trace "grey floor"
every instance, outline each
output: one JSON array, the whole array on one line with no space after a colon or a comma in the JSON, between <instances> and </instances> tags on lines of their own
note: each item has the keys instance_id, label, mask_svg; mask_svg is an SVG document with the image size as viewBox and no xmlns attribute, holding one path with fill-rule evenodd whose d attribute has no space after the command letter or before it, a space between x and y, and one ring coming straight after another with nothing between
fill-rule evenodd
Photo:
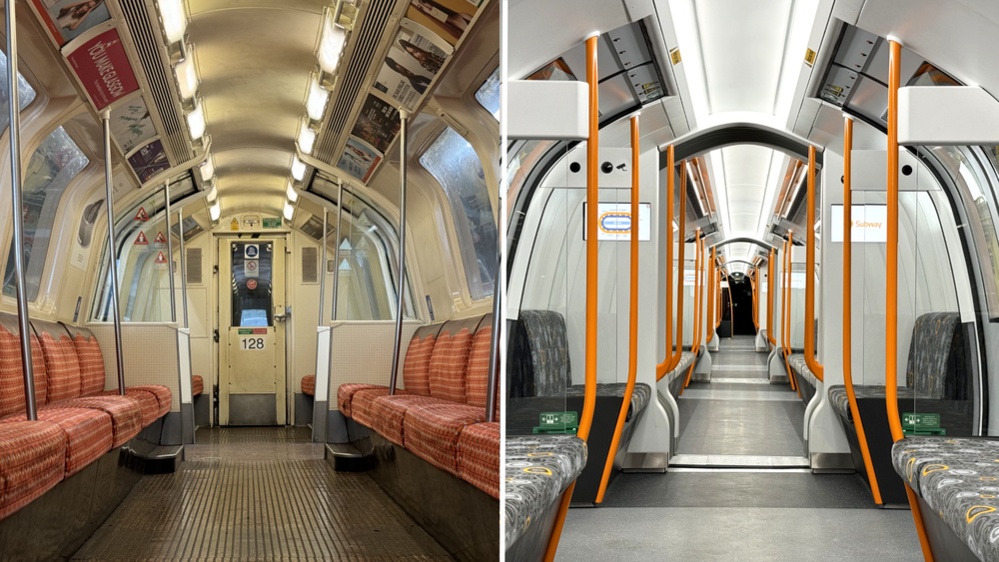
<instances>
[{"instance_id":1,"label":"grey floor","mask_svg":"<svg viewBox=\"0 0 999 562\"><path fill-rule=\"evenodd\" d=\"M909 561L923 558L910 511L879 509L872 501L869 489L858 475L814 475L807 469L732 469L671 467L667 474L621 474L610 484L602 507L569 510L557 556L559 562L579 562L613 560L648 561L738 560L743 561ZM751 336L721 339L719 352L713 354L711 383L692 383L677 401L680 411L680 438L677 452L689 459L699 455L718 456L801 458L805 454L802 432L804 405L789 385L769 385L765 353L753 353Z\"/></svg>"},{"instance_id":2,"label":"grey floor","mask_svg":"<svg viewBox=\"0 0 999 562\"><path fill-rule=\"evenodd\" d=\"M304 428L220 428L197 431L197 445L186 447L186 460L175 474L144 476L117 510L71 560L242 561L257 560L383 562L447 562L453 559L365 474L335 472L323 458L323 446L310 443L310 432Z\"/></svg>"}]
</instances>

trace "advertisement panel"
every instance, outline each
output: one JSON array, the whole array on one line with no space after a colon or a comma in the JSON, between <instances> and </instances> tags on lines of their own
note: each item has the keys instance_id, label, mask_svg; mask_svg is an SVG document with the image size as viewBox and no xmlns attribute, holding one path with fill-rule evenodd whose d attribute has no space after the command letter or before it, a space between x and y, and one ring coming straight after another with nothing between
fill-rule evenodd
<instances>
[{"instance_id":1,"label":"advertisement panel","mask_svg":"<svg viewBox=\"0 0 999 562\"><path fill-rule=\"evenodd\" d=\"M157 134L150 116L150 113L142 97L138 97L112 110L110 122L111 132L125 154L129 153L139 146L147 142Z\"/></svg>"},{"instance_id":2,"label":"advertisement panel","mask_svg":"<svg viewBox=\"0 0 999 562\"><path fill-rule=\"evenodd\" d=\"M112 28L85 42L66 56L96 108L100 110L114 102L138 90L138 84L116 30Z\"/></svg>"},{"instance_id":3,"label":"advertisement panel","mask_svg":"<svg viewBox=\"0 0 999 562\"><path fill-rule=\"evenodd\" d=\"M352 135L366 142L380 152L385 153L400 129L400 120L399 111L388 103L373 95L369 95L366 100L352 130Z\"/></svg>"},{"instance_id":4,"label":"advertisement panel","mask_svg":"<svg viewBox=\"0 0 999 562\"><path fill-rule=\"evenodd\" d=\"M407 11L406 17L438 33L449 43L453 45L461 38L478 9L479 1L459 0L410 0L410 6Z\"/></svg>"},{"instance_id":5,"label":"advertisement panel","mask_svg":"<svg viewBox=\"0 0 999 562\"><path fill-rule=\"evenodd\" d=\"M423 26L410 20L403 20L399 31L394 40L373 87L387 95L405 107L413 109L443 65L453 51L452 46Z\"/></svg>"},{"instance_id":6,"label":"advertisement panel","mask_svg":"<svg viewBox=\"0 0 999 562\"><path fill-rule=\"evenodd\" d=\"M58 44L62 46L96 26L111 19L108 9L103 0L33 0L34 3L46 26Z\"/></svg>"},{"instance_id":7,"label":"advertisement panel","mask_svg":"<svg viewBox=\"0 0 999 562\"><path fill-rule=\"evenodd\" d=\"M166 154L161 141L158 139L149 143L130 156L128 160L133 169L139 177L140 181L144 183L154 176L170 167Z\"/></svg>"},{"instance_id":8,"label":"advertisement panel","mask_svg":"<svg viewBox=\"0 0 999 562\"><path fill-rule=\"evenodd\" d=\"M373 148L357 138L350 137L337 165L337 166L354 177L366 183L370 178L371 174L383 156Z\"/></svg>"}]
</instances>

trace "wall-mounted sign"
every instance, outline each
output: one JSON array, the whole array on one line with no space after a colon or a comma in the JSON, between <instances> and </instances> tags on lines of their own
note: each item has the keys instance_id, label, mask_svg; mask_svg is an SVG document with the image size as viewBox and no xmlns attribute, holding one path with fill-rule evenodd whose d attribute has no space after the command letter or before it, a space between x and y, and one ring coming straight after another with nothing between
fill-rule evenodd
<instances>
[{"instance_id":1,"label":"wall-mounted sign","mask_svg":"<svg viewBox=\"0 0 999 562\"><path fill-rule=\"evenodd\" d=\"M439 32L444 39L450 44L455 44L463 34L477 11L477 3L473 3L466 0L410 0L410 6L407 11L406 17Z\"/></svg>"},{"instance_id":2,"label":"wall-mounted sign","mask_svg":"<svg viewBox=\"0 0 999 562\"><path fill-rule=\"evenodd\" d=\"M631 203L600 203L598 207L598 241L629 241L631 237L632 222L631 217ZM651 203L639 203L638 229L639 241L649 241L651 236L650 220L651 212ZM587 203L583 203L583 239L586 240L587 224Z\"/></svg>"},{"instance_id":3,"label":"wall-mounted sign","mask_svg":"<svg viewBox=\"0 0 999 562\"><path fill-rule=\"evenodd\" d=\"M49 31L60 46L81 35L94 27L111 19L108 9L103 0L32 0Z\"/></svg>"},{"instance_id":4,"label":"wall-mounted sign","mask_svg":"<svg viewBox=\"0 0 999 562\"><path fill-rule=\"evenodd\" d=\"M119 144L123 152L127 154L148 141L157 134L151 119L149 111L143 98L140 96L114 109L111 113L110 125L112 134Z\"/></svg>"},{"instance_id":5,"label":"wall-mounted sign","mask_svg":"<svg viewBox=\"0 0 999 562\"><path fill-rule=\"evenodd\" d=\"M352 176L366 183L370 178L372 172L383 157L377 150L358 139L350 137L338 163L337 166Z\"/></svg>"},{"instance_id":6,"label":"wall-mounted sign","mask_svg":"<svg viewBox=\"0 0 999 562\"><path fill-rule=\"evenodd\" d=\"M116 30L112 28L83 43L72 52L66 55L70 63L95 106L99 110L140 89Z\"/></svg>"},{"instance_id":7,"label":"wall-mounted sign","mask_svg":"<svg viewBox=\"0 0 999 562\"><path fill-rule=\"evenodd\" d=\"M130 164L142 183L144 183L156 175L170 167L166 154L161 141L157 139L142 147L128 158Z\"/></svg>"},{"instance_id":8,"label":"wall-mounted sign","mask_svg":"<svg viewBox=\"0 0 999 562\"><path fill-rule=\"evenodd\" d=\"M282 218L262 218L262 224L263 228L267 229L280 228L282 224Z\"/></svg>"},{"instance_id":9,"label":"wall-mounted sign","mask_svg":"<svg viewBox=\"0 0 999 562\"><path fill-rule=\"evenodd\" d=\"M852 242L869 243L887 243L887 205L852 205L851 214L852 223L851 234ZM832 241L842 243L844 239L844 208L843 204L831 205L832 224L830 232Z\"/></svg>"},{"instance_id":10,"label":"wall-mounted sign","mask_svg":"<svg viewBox=\"0 0 999 562\"><path fill-rule=\"evenodd\" d=\"M401 128L399 111L388 103L373 95L369 95L366 100L352 130L352 134L370 145L381 153L386 152Z\"/></svg>"},{"instance_id":11,"label":"wall-mounted sign","mask_svg":"<svg viewBox=\"0 0 999 562\"><path fill-rule=\"evenodd\" d=\"M422 97L447 58L454 51L452 46L422 25L409 20L403 20L373 87L407 108L414 109L417 101Z\"/></svg>"}]
</instances>

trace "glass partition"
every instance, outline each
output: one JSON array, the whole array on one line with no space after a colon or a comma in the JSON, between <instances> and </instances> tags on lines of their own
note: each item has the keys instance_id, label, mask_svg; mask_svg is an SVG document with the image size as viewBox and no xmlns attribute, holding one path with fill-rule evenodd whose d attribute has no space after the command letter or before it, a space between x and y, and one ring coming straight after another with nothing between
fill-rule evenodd
<instances>
[{"instance_id":1,"label":"glass partition","mask_svg":"<svg viewBox=\"0 0 999 562\"><path fill-rule=\"evenodd\" d=\"M56 217L61 199L70 183L88 164L89 160L72 140L63 128L59 127L48 136L35 151L27 165L22 171L23 177L22 189L25 263L25 278L27 298L30 302L36 301ZM4 276L3 295L13 296L15 291L14 280L14 246L12 245L9 253Z\"/></svg>"},{"instance_id":2,"label":"glass partition","mask_svg":"<svg viewBox=\"0 0 999 562\"><path fill-rule=\"evenodd\" d=\"M499 68L497 68L475 93L475 97L478 102L499 121L500 101L500 85Z\"/></svg>"},{"instance_id":3,"label":"glass partition","mask_svg":"<svg viewBox=\"0 0 999 562\"><path fill-rule=\"evenodd\" d=\"M8 70L6 53L0 52L0 130L5 130L9 124L9 100L7 95L8 81L7 82ZM19 108L22 112L36 97L36 93L19 72L18 77L18 84Z\"/></svg>"}]
</instances>

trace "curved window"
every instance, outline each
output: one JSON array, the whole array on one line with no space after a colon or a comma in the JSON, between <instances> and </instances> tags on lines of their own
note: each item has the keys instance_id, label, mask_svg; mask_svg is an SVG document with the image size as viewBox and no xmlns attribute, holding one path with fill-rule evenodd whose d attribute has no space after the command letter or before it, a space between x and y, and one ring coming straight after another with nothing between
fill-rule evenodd
<instances>
[{"instance_id":1,"label":"curved window","mask_svg":"<svg viewBox=\"0 0 999 562\"><path fill-rule=\"evenodd\" d=\"M85 168L89 160L70 138L63 128L59 127L42 142L23 171L24 177L22 187L25 257L25 277L28 301L36 301L41 277L59 203L68 185L77 174ZM14 296L14 248L12 244L8 258L4 278L3 295Z\"/></svg>"},{"instance_id":2,"label":"curved window","mask_svg":"<svg viewBox=\"0 0 999 562\"><path fill-rule=\"evenodd\" d=\"M433 175L443 188L450 204L469 291L473 300L480 300L493 295L497 261L497 229L489 196L483 167L472 146L460 135L450 128L446 128L420 159L420 164Z\"/></svg>"},{"instance_id":3,"label":"curved window","mask_svg":"<svg viewBox=\"0 0 999 562\"><path fill-rule=\"evenodd\" d=\"M7 94L8 83L7 81L8 69L7 58L5 54L0 51L0 130L5 130L9 124L9 100ZM36 97L36 93L19 72L18 77L19 108L22 112Z\"/></svg>"},{"instance_id":4,"label":"curved window","mask_svg":"<svg viewBox=\"0 0 999 562\"><path fill-rule=\"evenodd\" d=\"M499 68L497 68L475 93L475 97L478 102L499 121L500 99L500 87Z\"/></svg>"}]
</instances>

